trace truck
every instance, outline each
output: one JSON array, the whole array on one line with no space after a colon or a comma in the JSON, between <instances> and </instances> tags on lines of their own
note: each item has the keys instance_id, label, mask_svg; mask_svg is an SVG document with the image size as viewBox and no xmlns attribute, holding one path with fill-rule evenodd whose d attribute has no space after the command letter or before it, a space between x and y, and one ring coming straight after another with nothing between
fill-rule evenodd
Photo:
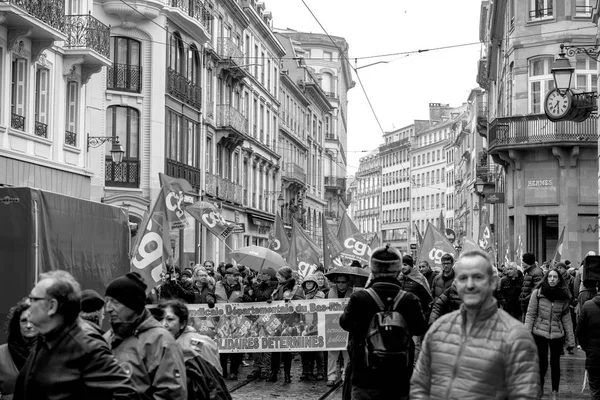
<instances>
[{"instance_id":1,"label":"truck","mask_svg":"<svg viewBox=\"0 0 600 400\"><path fill-rule=\"evenodd\" d=\"M107 284L115 278L124 274L130 270L129 248L131 239L129 220L126 209L32 188L0 187L0 324L4 325L9 310L22 299L28 296L41 273L59 269L70 272L84 289L94 289L103 296ZM6 332L0 329L0 343L6 342Z\"/></svg>"}]
</instances>

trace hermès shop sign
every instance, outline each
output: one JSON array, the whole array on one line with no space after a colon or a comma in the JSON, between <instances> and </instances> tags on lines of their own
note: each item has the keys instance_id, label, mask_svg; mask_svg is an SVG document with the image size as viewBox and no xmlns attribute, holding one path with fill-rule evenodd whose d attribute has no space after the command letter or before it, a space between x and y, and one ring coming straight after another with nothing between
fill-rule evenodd
<instances>
[{"instance_id":1,"label":"herm\u00e8s shop sign","mask_svg":"<svg viewBox=\"0 0 600 400\"><path fill-rule=\"evenodd\" d=\"M504 193L500 192L496 192L494 193L490 193L485 195L485 203L492 204L504 203L505 201L505 197Z\"/></svg>"}]
</instances>

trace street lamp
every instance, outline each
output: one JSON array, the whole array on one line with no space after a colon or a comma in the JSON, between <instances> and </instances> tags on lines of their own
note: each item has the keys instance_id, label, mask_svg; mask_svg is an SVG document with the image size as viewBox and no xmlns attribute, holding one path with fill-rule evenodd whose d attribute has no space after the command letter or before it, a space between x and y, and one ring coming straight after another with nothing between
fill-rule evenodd
<instances>
[{"instance_id":1,"label":"street lamp","mask_svg":"<svg viewBox=\"0 0 600 400\"><path fill-rule=\"evenodd\" d=\"M475 193L479 196L484 197L484 191L485 183L483 182L476 182L475 187Z\"/></svg>"},{"instance_id":2,"label":"street lamp","mask_svg":"<svg viewBox=\"0 0 600 400\"><path fill-rule=\"evenodd\" d=\"M551 71L553 75L556 88L561 95L564 96L570 88L571 84L572 76L575 69L571 64L564 51L564 46L562 43L560 46L561 49L557 59L553 63Z\"/></svg>"},{"instance_id":3,"label":"street lamp","mask_svg":"<svg viewBox=\"0 0 600 400\"><path fill-rule=\"evenodd\" d=\"M116 164L120 164L123 160L124 152L122 145L120 143L118 136L110 137L91 137L88 133L87 140L87 151L89 152L90 147L92 148L96 148L107 142L112 142L112 146L110 151L112 160L112 162Z\"/></svg>"}]
</instances>

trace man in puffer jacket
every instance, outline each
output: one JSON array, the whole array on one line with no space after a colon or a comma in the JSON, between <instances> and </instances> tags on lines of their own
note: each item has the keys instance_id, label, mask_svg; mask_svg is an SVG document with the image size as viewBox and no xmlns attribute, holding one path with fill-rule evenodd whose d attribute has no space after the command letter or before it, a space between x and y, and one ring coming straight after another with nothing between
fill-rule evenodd
<instances>
[{"instance_id":1,"label":"man in puffer jacket","mask_svg":"<svg viewBox=\"0 0 600 400\"><path fill-rule=\"evenodd\" d=\"M429 325L431 325L438 319L444 315L459 309L461 304L462 304L462 300L458 294L455 283L445 291L434 301L429 319Z\"/></svg>"},{"instance_id":2,"label":"man in puffer jacket","mask_svg":"<svg viewBox=\"0 0 600 400\"><path fill-rule=\"evenodd\" d=\"M522 267L524 268L523 273L524 277L523 280L523 284L519 298L521 304L522 316L522 321L524 322L531 294L533 290L542 280L544 276L543 270L534 263L536 263L535 254L528 252L522 255L522 261L525 265Z\"/></svg>"},{"instance_id":3,"label":"man in puffer jacket","mask_svg":"<svg viewBox=\"0 0 600 400\"><path fill-rule=\"evenodd\" d=\"M497 282L493 275L492 260L488 254L479 250L463 252L455 267L457 291L463 302L459 310L443 316L431 326L422 343L421 353L412 376L410 400L425 400L459 399L463 400L502 399L538 400L540 393L540 380L537 348L531 335L520 322L499 308L493 295Z\"/></svg>"},{"instance_id":4,"label":"man in puffer jacket","mask_svg":"<svg viewBox=\"0 0 600 400\"><path fill-rule=\"evenodd\" d=\"M302 374L299 380L304 381L309 380L313 375L313 370L316 363L317 372L313 379L320 381L324 379L324 361L323 352L317 351L312 352L302 352L300 353L302 365ZM305 299L324 299L325 297L324 293L318 288L318 282L315 275L311 274L304 278L302 285L305 295ZM311 315L312 319L305 329L302 333L303 336L317 335L316 313Z\"/></svg>"}]
</instances>

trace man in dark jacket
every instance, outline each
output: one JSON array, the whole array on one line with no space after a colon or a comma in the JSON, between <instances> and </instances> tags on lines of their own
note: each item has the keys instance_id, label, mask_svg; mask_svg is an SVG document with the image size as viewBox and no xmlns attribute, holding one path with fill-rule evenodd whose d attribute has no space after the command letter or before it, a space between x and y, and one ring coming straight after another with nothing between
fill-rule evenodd
<instances>
[{"instance_id":1,"label":"man in dark jacket","mask_svg":"<svg viewBox=\"0 0 600 400\"><path fill-rule=\"evenodd\" d=\"M410 345L408 366L401 372L401 367L388 371L375 371L366 364L365 357L365 341L370 323L374 315L381 310L367 291L362 290L353 293L343 314L340 318L340 326L350 333L349 344L353 369L351 378L353 399L407 399L409 394L409 385L414 356L414 342ZM402 258L398 250L387 245L373 251L370 263L373 278L371 287L381 299L395 298L401 289L397 279L402 267ZM418 298L413 294L407 292L400 302L396 310L400 312L408 327L411 336L419 336L426 332L427 326Z\"/></svg>"},{"instance_id":2,"label":"man in dark jacket","mask_svg":"<svg viewBox=\"0 0 600 400\"><path fill-rule=\"evenodd\" d=\"M37 346L21 371L16 383L14 400L58 399L65 400L91 399L89 400L135 399L139 398L128 375L120 366L111 353L99 330L79 318L81 291L80 285L68 272L57 270L42 275L29 296L30 306L29 320L40 335L37 341Z\"/></svg>"},{"instance_id":3,"label":"man in dark jacket","mask_svg":"<svg viewBox=\"0 0 600 400\"><path fill-rule=\"evenodd\" d=\"M406 291L412 293L419 298L421 304L421 308L427 321L429 319L430 311L430 306L433 300L431 295L429 286L426 279L417 269L413 268L414 264L412 256L408 255L404 255L402 259L402 269L398 279L400 283L401 288Z\"/></svg>"},{"instance_id":4,"label":"man in dark jacket","mask_svg":"<svg viewBox=\"0 0 600 400\"><path fill-rule=\"evenodd\" d=\"M519 299L521 304L522 316L522 323L524 321L529 303L530 296L533 290L543 278L544 274L541 268L536 265L535 254L528 252L523 254L522 258L523 266L523 284Z\"/></svg>"},{"instance_id":5,"label":"man in dark jacket","mask_svg":"<svg viewBox=\"0 0 600 400\"><path fill-rule=\"evenodd\" d=\"M589 383L592 400L600 400L600 295L596 295L594 298L586 302L582 307L579 314L576 330L577 337L580 345L586 354L586 361L585 366L588 372Z\"/></svg>"},{"instance_id":6,"label":"man in dark jacket","mask_svg":"<svg viewBox=\"0 0 600 400\"><path fill-rule=\"evenodd\" d=\"M512 316L518 320L522 320L522 311L520 301L520 294L522 290L523 282L523 273L519 270L514 262L508 262L505 267L505 276L500 279L499 296L502 308Z\"/></svg>"},{"instance_id":7,"label":"man in dark jacket","mask_svg":"<svg viewBox=\"0 0 600 400\"><path fill-rule=\"evenodd\" d=\"M424 260L419 262L418 268L421 273L427 280L430 289L430 291L433 286L433 282L434 278L438 275L438 272L434 271L427 260Z\"/></svg>"},{"instance_id":8,"label":"man in dark jacket","mask_svg":"<svg viewBox=\"0 0 600 400\"><path fill-rule=\"evenodd\" d=\"M442 268L442 272L436 276L433 280L431 289L431 293L434 300L438 297L447 289L451 286L455 276L453 267L454 263L454 259L452 255L445 253L441 258Z\"/></svg>"},{"instance_id":9,"label":"man in dark jacket","mask_svg":"<svg viewBox=\"0 0 600 400\"><path fill-rule=\"evenodd\" d=\"M146 285L141 276L133 271L114 280L107 286L105 295L107 316L110 318L111 330L104 335L110 344L114 355L131 378L136 389L145 399L160 400L187 400L187 382L183 354L173 335L159 323L145 307Z\"/></svg>"},{"instance_id":10,"label":"man in dark jacket","mask_svg":"<svg viewBox=\"0 0 600 400\"><path fill-rule=\"evenodd\" d=\"M458 294L455 283L453 284L440 295L433 303L429 320L429 325L431 325L438 319L444 315L459 309L461 304L462 304L462 300Z\"/></svg>"}]
</instances>

